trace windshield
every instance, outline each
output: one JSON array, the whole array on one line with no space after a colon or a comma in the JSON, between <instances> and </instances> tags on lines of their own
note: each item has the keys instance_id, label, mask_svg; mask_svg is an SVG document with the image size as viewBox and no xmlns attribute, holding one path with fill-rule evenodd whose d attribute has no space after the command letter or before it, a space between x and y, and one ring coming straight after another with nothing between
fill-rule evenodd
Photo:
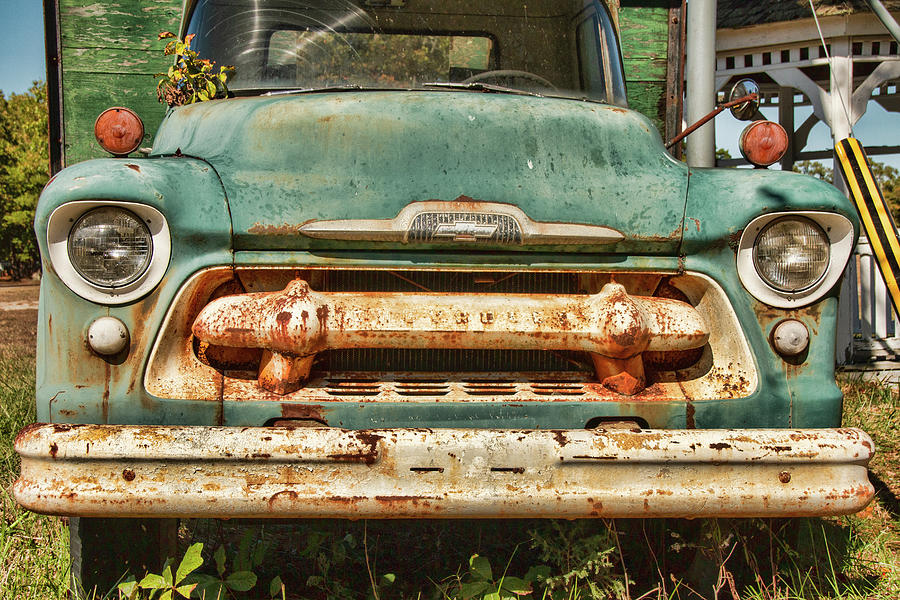
<instances>
[{"instance_id":1,"label":"windshield","mask_svg":"<svg viewBox=\"0 0 900 600\"><path fill-rule=\"evenodd\" d=\"M313 0L198 0L191 14L187 33L196 35L191 45L203 57L237 68L228 86L236 92L348 87L414 89L441 87L512 90L529 93L580 98L625 105L624 81L615 33L604 5L591 0Z\"/></svg>"}]
</instances>

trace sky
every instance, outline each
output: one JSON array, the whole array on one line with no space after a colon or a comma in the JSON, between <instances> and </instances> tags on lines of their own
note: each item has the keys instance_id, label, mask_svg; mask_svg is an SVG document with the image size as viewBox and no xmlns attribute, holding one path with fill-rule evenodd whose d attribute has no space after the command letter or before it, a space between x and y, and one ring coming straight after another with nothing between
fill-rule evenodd
<instances>
[{"instance_id":1,"label":"sky","mask_svg":"<svg viewBox=\"0 0 900 600\"><path fill-rule=\"evenodd\" d=\"M41 0L0 0L0 56L0 88L7 96L11 93L23 93L29 89L33 80L46 80L46 73L44 59L44 38Z\"/></svg>"},{"instance_id":2,"label":"sky","mask_svg":"<svg viewBox=\"0 0 900 600\"><path fill-rule=\"evenodd\" d=\"M45 80L42 0L0 0L0 78L0 89L6 94L27 92L33 80ZM864 145L872 146L897 144L897 134L900 130L900 114L886 112L873 101L855 129L854 134ZM740 156L737 145L741 130L747 124L737 121L726 111L716 119L717 146L728 149L733 157ZM818 123L811 133L807 150L821 150L833 147L829 131L824 124ZM900 156L895 155L876 158L900 169ZM796 124L802 123L809 114L809 109L799 108L795 117ZM778 118L774 112L768 117Z\"/></svg>"}]
</instances>

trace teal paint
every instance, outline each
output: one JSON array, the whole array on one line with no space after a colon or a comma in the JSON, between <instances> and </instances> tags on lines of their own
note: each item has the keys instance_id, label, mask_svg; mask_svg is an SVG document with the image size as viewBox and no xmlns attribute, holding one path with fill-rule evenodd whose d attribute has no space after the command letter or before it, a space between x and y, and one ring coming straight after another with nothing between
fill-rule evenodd
<instances>
[{"instance_id":1,"label":"teal paint","mask_svg":"<svg viewBox=\"0 0 900 600\"><path fill-rule=\"evenodd\" d=\"M411 201L469 199L516 204L535 221L567 220L612 227L627 237L615 246L597 246L594 251L642 254L672 253L679 245L687 184L687 167L666 154L657 130L647 118L636 112L596 103L487 93L374 91L370 92L296 94L201 103L172 110L161 125L152 154L172 155L178 152L207 160L220 173L231 204L237 250L329 248L387 249L390 244L350 244L311 240L295 233L298 227L309 220L347 219L391 219Z\"/></svg>"},{"instance_id":2,"label":"teal paint","mask_svg":"<svg viewBox=\"0 0 900 600\"><path fill-rule=\"evenodd\" d=\"M763 306L743 289L737 276L733 246L742 227L757 215L790 208L836 211L855 221L850 204L831 187L800 175L762 171L696 169L692 172L664 156L658 135L640 115L582 102L465 94L421 94L424 110L411 125L415 94L323 94L215 102L170 112L151 158L140 161L106 159L84 162L63 171L48 185L38 206L36 226L43 256L47 255L45 228L49 214L64 201L108 199L147 203L166 214L172 233L173 252L166 277L150 295L128 305L108 308L77 297L59 281L46 259L41 293L37 396L39 421L92 423L260 425L283 414L282 402L169 400L151 396L142 386L147 360L166 313L180 287L194 273L206 267L237 265L322 265L386 267L566 268L607 271L689 271L707 274L725 290L740 321L757 363L760 385L749 398L691 402L650 402L406 403L329 402L315 408L329 424L351 428L420 426L440 427L581 428L594 417L640 417L654 427L829 427L839 425L841 397L832 374L837 289L809 308L778 310ZM626 241L610 248L521 249L482 253L449 244L440 250L387 245L318 247L296 236L261 236L249 232L256 222L297 224L312 218L391 218L409 201L468 194L483 200L515 202L535 220L607 224L626 232ZM94 318L108 314L120 318L132 333L130 354L118 365L95 356L85 347L84 332ZM776 322L789 315L804 321L813 335L808 359L801 366L788 365L772 349L767 339ZM471 113L483 127L439 150L435 135L420 139L425 132L445 131L450 121ZM403 149L369 152L358 134L354 143L340 141L368 123ZM365 121L375 107L401 119ZM531 170L518 164L528 155L539 166ZM366 190L363 199L345 199L355 189ZM495 156L493 179L483 163ZM592 199L585 189L601 190L603 200ZM554 152L565 156L549 168ZM346 100L351 109L335 109Z\"/></svg>"}]
</instances>

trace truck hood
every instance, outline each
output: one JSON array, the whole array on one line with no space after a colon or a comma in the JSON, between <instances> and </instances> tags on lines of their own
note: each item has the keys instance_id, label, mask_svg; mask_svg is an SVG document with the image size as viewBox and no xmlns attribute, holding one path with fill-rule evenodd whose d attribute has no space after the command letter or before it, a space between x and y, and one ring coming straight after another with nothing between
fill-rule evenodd
<instances>
[{"instance_id":1,"label":"truck hood","mask_svg":"<svg viewBox=\"0 0 900 600\"><path fill-rule=\"evenodd\" d=\"M607 226L625 237L616 243L559 246L556 250L654 254L675 254L682 237L688 169L667 155L652 122L634 111L588 102L502 94L449 91L368 91L294 94L206 102L171 110L160 127L151 155L183 155L201 158L213 166L223 182L233 219L234 243L236 250L356 248L474 248L465 242L449 241L434 245L313 239L299 232L301 226L315 220L390 220L413 202L463 199L516 205L531 221ZM520 244L507 250L533 249Z\"/></svg>"}]
</instances>

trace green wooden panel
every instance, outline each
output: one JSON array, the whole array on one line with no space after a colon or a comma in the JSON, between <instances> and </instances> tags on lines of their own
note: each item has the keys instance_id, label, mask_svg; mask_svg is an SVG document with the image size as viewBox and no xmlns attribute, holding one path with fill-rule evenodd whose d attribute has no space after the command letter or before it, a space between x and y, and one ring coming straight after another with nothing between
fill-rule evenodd
<instances>
[{"instance_id":1,"label":"green wooden panel","mask_svg":"<svg viewBox=\"0 0 900 600\"><path fill-rule=\"evenodd\" d=\"M144 122L146 134L143 146L149 144L165 112L165 105L159 103L156 98L154 74L165 70L171 61L161 53L165 43L156 39L160 31L177 31L181 18L182 0L117 0L102 2L95 0L59 0L59 29L63 96L64 166L91 158L109 156L96 143L93 133L94 120L104 109L114 106L125 106L136 111Z\"/></svg>"},{"instance_id":2,"label":"green wooden panel","mask_svg":"<svg viewBox=\"0 0 900 600\"><path fill-rule=\"evenodd\" d=\"M665 135L666 88L668 39L669 0L622 0L619 11L619 20L623 58L630 107L641 112L653 120L661 132Z\"/></svg>"},{"instance_id":3,"label":"green wooden panel","mask_svg":"<svg viewBox=\"0 0 900 600\"><path fill-rule=\"evenodd\" d=\"M65 147L64 152L66 166L91 158L110 157L97 143L93 133L94 122L102 111L112 106L125 106L135 111L143 120L145 127L145 136L141 146L149 146L167 107L157 101L154 80L150 74L122 74L67 72L64 86L63 101L65 113L64 130Z\"/></svg>"}]
</instances>

